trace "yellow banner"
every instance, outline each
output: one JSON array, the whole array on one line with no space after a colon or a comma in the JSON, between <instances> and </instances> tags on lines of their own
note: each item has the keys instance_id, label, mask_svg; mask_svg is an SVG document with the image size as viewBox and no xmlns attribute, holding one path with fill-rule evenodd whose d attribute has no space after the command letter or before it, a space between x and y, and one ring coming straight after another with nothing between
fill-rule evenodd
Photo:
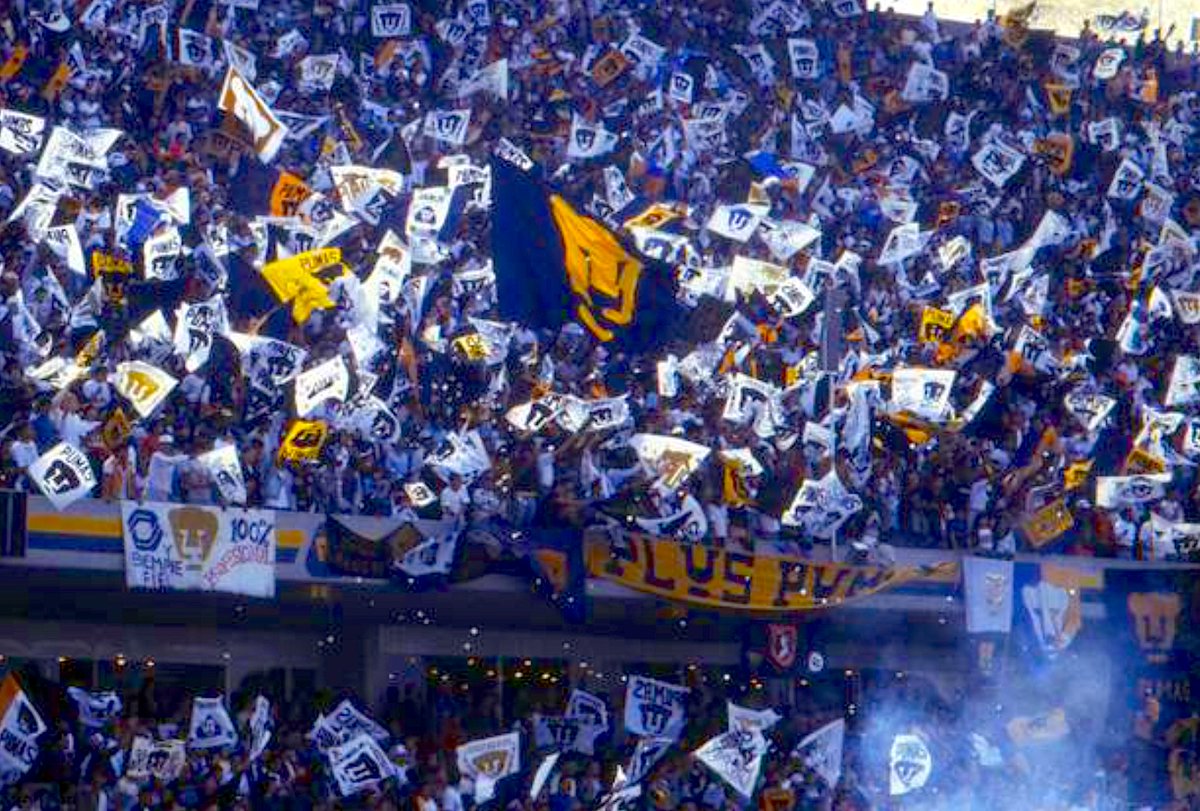
<instances>
[{"instance_id":1,"label":"yellow banner","mask_svg":"<svg viewBox=\"0 0 1200 811\"><path fill-rule=\"evenodd\" d=\"M117 256L99 251L93 251L91 258L91 264L93 276L104 274L129 276L133 271L133 266L131 262Z\"/></svg>"},{"instance_id":2,"label":"yellow banner","mask_svg":"<svg viewBox=\"0 0 1200 811\"><path fill-rule=\"evenodd\" d=\"M640 592L683 603L729 610L771 613L810 610L836 606L906 582L957 572L954 564L944 564L934 569L861 567L730 551L636 533L624 533L614 541L599 533L584 538L588 574L615 582Z\"/></svg>"},{"instance_id":3,"label":"yellow banner","mask_svg":"<svg viewBox=\"0 0 1200 811\"><path fill-rule=\"evenodd\" d=\"M1093 460L1088 459L1075 462L1068 466L1064 471L1064 485L1066 490L1074 490L1084 486L1089 478L1093 465Z\"/></svg>"},{"instance_id":4,"label":"yellow banner","mask_svg":"<svg viewBox=\"0 0 1200 811\"><path fill-rule=\"evenodd\" d=\"M18 44L14 49L11 55L0 68L0 83L8 81L17 75L21 70L29 54L29 48L23 44Z\"/></svg>"},{"instance_id":5,"label":"yellow banner","mask_svg":"<svg viewBox=\"0 0 1200 811\"><path fill-rule=\"evenodd\" d=\"M280 461L315 461L318 457L328 435L328 428L325 422L321 421L295 420L289 428L281 444L278 455Z\"/></svg>"},{"instance_id":6,"label":"yellow banner","mask_svg":"<svg viewBox=\"0 0 1200 811\"><path fill-rule=\"evenodd\" d=\"M293 302L293 319L298 323L305 323L315 309L331 309L334 305L328 294L328 286L314 274L341 263L341 248L324 248L303 253L267 264L262 271L263 276L282 303Z\"/></svg>"},{"instance_id":7,"label":"yellow banner","mask_svg":"<svg viewBox=\"0 0 1200 811\"><path fill-rule=\"evenodd\" d=\"M629 67L629 60L620 51L610 51L593 65L591 72L592 81L600 88L604 88L624 73Z\"/></svg>"},{"instance_id":8,"label":"yellow banner","mask_svg":"<svg viewBox=\"0 0 1200 811\"><path fill-rule=\"evenodd\" d=\"M1064 499L1059 498L1029 515L1022 523L1022 528L1032 548L1039 549L1055 540L1071 529L1074 524L1074 518L1065 504Z\"/></svg>"},{"instance_id":9,"label":"yellow banner","mask_svg":"<svg viewBox=\"0 0 1200 811\"><path fill-rule=\"evenodd\" d=\"M948 337L955 320L954 313L928 306L923 309L918 334L918 341L922 343L940 343Z\"/></svg>"},{"instance_id":10,"label":"yellow banner","mask_svg":"<svg viewBox=\"0 0 1200 811\"><path fill-rule=\"evenodd\" d=\"M1072 92L1071 88L1061 83L1052 83L1046 82L1044 86L1051 113L1055 116L1065 115L1069 112L1071 104Z\"/></svg>"},{"instance_id":11,"label":"yellow banner","mask_svg":"<svg viewBox=\"0 0 1200 811\"><path fill-rule=\"evenodd\" d=\"M1051 171L1058 176L1065 176L1070 170L1073 158L1074 140L1069 134L1058 132L1049 135L1045 138L1034 140L1034 153L1047 157L1047 163Z\"/></svg>"},{"instance_id":12,"label":"yellow banner","mask_svg":"<svg viewBox=\"0 0 1200 811\"><path fill-rule=\"evenodd\" d=\"M270 211L273 216L283 217L294 216L298 213L299 206L311 193L311 188L298 176L288 171L280 171L278 178L272 189L270 199Z\"/></svg>"}]
</instances>

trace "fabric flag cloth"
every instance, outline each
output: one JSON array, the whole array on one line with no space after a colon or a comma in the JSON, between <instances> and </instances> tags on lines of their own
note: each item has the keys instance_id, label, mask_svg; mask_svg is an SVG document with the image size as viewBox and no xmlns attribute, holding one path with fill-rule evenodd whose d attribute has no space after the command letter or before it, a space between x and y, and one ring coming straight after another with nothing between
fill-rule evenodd
<instances>
[{"instance_id":1,"label":"fabric flag cloth","mask_svg":"<svg viewBox=\"0 0 1200 811\"><path fill-rule=\"evenodd\" d=\"M187 754L184 741L175 739L160 741L155 741L145 736L138 736L134 740L130 749L124 772L125 776L135 780L144 780L152 777L165 783L172 782L178 778L187 762Z\"/></svg>"},{"instance_id":2,"label":"fabric flag cloth","mask_svg":"<svg viewBox=\"0 0 1200 811\"><path fill-rule=\"evenodd\" d=\"M614 792L638 784L648 776L654 767L667 753L671 747L677 742L672 738L650 736L639 738L631 755L628 769L618 772L625 778L614 783Z\"/></svg>"},{"instance_id":3,"label":"fabric flag cloth","mask_svg":"<svg viewBox=\"0 0 1200 811\"><path fill-rule=\"evenodd\" d=\"M497 781L520 771L520 735L514 732L489 738L472 741L458 747L456 751L458 772L474 782L476 803L481 804L494 797Z\"/></svg>"},{"instance_id":4,"label":"fabric flag cloth","mask_svg":"<svg viewBox=\"0 0 1200 811\"><path fill-rule=\"evenodd\" d=\"M39 491L50 500L56 510L64 510L76 501L89 495L96 485L96 477L90 461L85 453L73 445L65 441L57 444L29 465L28 474Z\"/></svg>"},{"instance_id":5,"label":"fabric flag cloth","mask_svg":"<svg viewBox=\"0 0 1200 811\"><path fill-rule=\"evenodd\" d=\"M728 727L729 732L756 730L763 733L781 720L781 716L773 709L755 710L737 705L732 702L727 701Z\"/></svg>"},{"instance_id":6,"label":"fabric flag cloth","mask_svg":"<svg viewBox=\"0 0 1200 811\"><path fill-rule=\"evenodd\" d=\"M0 685L0 775L0 787L18 782L26 773L37 759L39 754L37 739L48 728L30 699L21 687L14 675L10 673Z\"/></svg>"},{"instance_id":7,"label":"fabric flag cloth","mask_svg":"<svg viewBox=\"0 0 1200 811\"><path fill-rule=\"evenodd\" d=\"M687 688L641 676L630 676L627 683L624 722L626 730L632 734L677 739L682 735L686 721L686 696L691 691Z\"/></svg>"},{"instance_id":8,"label":"fabric flag cloth","mask_svg":"<svg viewBox=\"0 0 1200 811\"><path fill-rule=\"evenodd\" d=\"M840 718L825 725L804 737L793 750L792 757L805 763L807 767L815 771L831 789L835 787L840 779L845 735L845 720Z\"/></svg>"},{"instance_id":9,"label":"fabric flag cloth","mask_svg":"<svg viewBox=\"0 0 1200 811\"><path fill-rule=\"evenodd\" d=\"M210 698L194 697L187 744L189 749L216 749L235 746L238 742L238 734L221 697Z\"/></svg>"},{"instance_id":10,"label":"fabric flag cloth","mask_svg":"<svg viewBox=\"0 0 1200 811\"><path fill-rule=\"evenodd\" d=\"M342 796L348 797L375 787L382 781L394 776L395 768L377 741L368 734L360 734L343 745L332 747L327 753L332 773Z\"/></svg>"},{"instance_id":11,"label":"fabric flag cloth","mask_svg":"<svg viewBox=\"0 0 1200 811\"><path fill-rule=\"evenodd\" d=\"M622 246L616 235L599 223L580 214L559 195L548 193L533 175L500 158L493 160L492 248L499 309L503 318L534 327L557 327L568 321L576 321L600 343L612 342L631 351L648 350L668 339L684 310L676 301L673 269L663 263L639 259Z\"/></svg>"},{"instance_id":12,"label":"fabric flag cloth","mask_svg":"<svg viewBox=\"0 0 1200 811\"><path fill-rule=\"evenodd\" d=\"M309 735L319 750L325 751L335 746L347 743L362 733L380 742L386 742L390 736L382 726L356 708L350 700L345 699L328 716L319 715Z\"/></svg>"},{"instance_id":13,"label":"fabric flag cloth","mask_svg":"<svg viewBox=\"0 0 1200 811\"><path fill-rule=\"evenodd\" d=\"M1014 596L1013 561L968 556L963 559L963 582L966 601L966 627L968 633L1009 633L1012 627Z\"/></svg>"},{"instance_id":14,"label":"fabric flag cloth","mask_svg":"<svg viewBox=\"0 0 1200 811\"><path fill-rule=\"evenodd\" d=\"M708 767L748 801L753 795L764 756L767 750L767 742L759 731L728 731L711 739L694 752L694 756Z\"/></svg>"},{"instance_id":15,"label":"fabric flag cloth","mask_svg":"<svg viewBox=\"0 0 1200 811\"><path fill-rule=\"evenodd\" d=\"M249 756L251 761L259 759L265 751L273 735L270 700L260 694L255 701L254 710L249 723L250 735L250 747Z\"/></svg>"},{"instance_id":16,"label":"fabric flag cloth","mask_svg":"<svg viewBox=\"0 0 1200 811\"><path fill-rule=\"evenodd\" d=\"M932 772L933 765L931 753L923 740L915 734L901 734L894 737L890 752L889 794L893 796L903 795L924 787L928 781Z\"/></svg>"},{"instance_id":17,"label":"fabric flag cloth","mask_svg":"<svg viewBox=\"0 0 1200 811\"><path fill-rule=\"evenodd\" d=\"M247 498L247 492L241 463L236 448L232 445L226 445L195 457L197 461L208 471L209 476L216 485L223 500L228 504L245 505Z\"/></svg>"},{"instance_id":18,"label":"fabric flag cloth","mask_svg":"<svg viewBox=\"0 0 1200 811\"><path fill-rule=\"evenodd\" d=\"M544 758L539 764L534 774L533 780L531 785L529 797L536 802L551 775L561 756L561 752L554 752Z\"/></svg>"},{"instance_id":19,"label":"fabric flag cloth","mask_svg":"<svg viewBox=\"0 0 1200 811\"><path fill-rule=\"evenodd\" d=\"M67 692L69 696L77 706L78 710L80 723L89 728L94 729L102 728L117 718L122 708L122 702L119 695L113 691L95 692L89 692L77 687L69 687Z\"/></svg>"}]
</instances>

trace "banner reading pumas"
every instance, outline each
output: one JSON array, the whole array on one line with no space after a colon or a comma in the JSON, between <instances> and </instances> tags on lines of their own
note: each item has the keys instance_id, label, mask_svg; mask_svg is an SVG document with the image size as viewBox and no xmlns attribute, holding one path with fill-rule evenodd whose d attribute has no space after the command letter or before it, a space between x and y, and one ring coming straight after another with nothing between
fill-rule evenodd
<instances>
[{"instance_id":1,"label":"banner reading pumas","mask_svg":"<svg viewBox=\"0 0 1200 811\"><path fill-rule=\"evenodd\" d=\"M925 568L892 568L862 567L716 549L632 532L589 532L585 537L585 553L589 574L627 586L632 589L679 602L736 611L781 612L817 609L841 604L909 581L954 574L946 565Z\"/></svg>"},{"instance_id":2,"label":"banner reading pumas","mask_svg":"<svg viewBox=\"0 0 1200 811\"><path fill-rule=\"evenodd\" d=\"M625 701L624 723L626 731L637 735L678 739L682 736L686 722L686 698L689 692L688 688L640 676L632 676L628 678Z\"/></svg>"},{"instance_id":3,"label":"banner reading pumas","mask_svg":"<svg viewBox=\"0 0 1200 811\"><path fill-rule=\"evenodd\" d=\"M156 503L121 502L127 587L140 589L216 591L268 598L275 595L276 527L274 511L229 509L191 505L186 506Z\"/></svg>"},{"instance_id":4,"label":"banner reading pumas","mask_svg":"<svg viewBox=\"0 0 1200 811\"><path fill-rule=\"evenodd\" d=\"M61 510L92 492L96 483L95 473L87 456L83 451L67 442L60 442L35 460L28 468L28 475L40 492L48 498L57 510Z\"/></svg>"},{"instance_id":5,"label":"banner reading pumas","mask_svg":"<svg viewBox=\"0 0 1200 811\"><path fill-rule=\"evenodd\" d=\"M502 318L534 327L557 327L570 320L576 321L601 343L613 342L633 351L646 350L667 340L683 310L675 300L674 270L664 264L637 258L621 244L616 235L598 222L580 214L561 196L549 192L533 175L500 158L493 160L492 246L497 295Z\"/></svg>"},{"instance_id":6,"label":"banner reading pumas","mask_svg":"<svg viewBox=\"0 0 1200 811\"><path fill-rule=\"evenodd\" d=\"M39 752L37 738L46 730L46 726L38 712L11 672L0 685L0 787L14 783L21 779L37 759Z\"/></svg>"}]
</instances>

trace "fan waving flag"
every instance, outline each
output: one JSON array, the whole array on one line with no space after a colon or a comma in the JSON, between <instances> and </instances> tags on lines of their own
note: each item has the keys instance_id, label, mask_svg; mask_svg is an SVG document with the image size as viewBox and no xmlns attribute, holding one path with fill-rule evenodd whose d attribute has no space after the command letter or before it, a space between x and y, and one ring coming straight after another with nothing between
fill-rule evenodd
<instances>
[{"instance_id":1,"label":"fan waving flag","mask_svg":"<svg viewBox=\"0 0 1200 811\"><path fill-rule=\"evenodd\" d=\"M534 175L498 158L493 160L492 246L500 311L504 318L535 327L557 327L573 319L601 343L613 343L634 351L645 350L666 339L683 308L674 300L675 282L673 268L663 263L640 259L624 248L614 233L598 222L580 214L559 195L548 192Z\"/></svg>"}]
</instances>

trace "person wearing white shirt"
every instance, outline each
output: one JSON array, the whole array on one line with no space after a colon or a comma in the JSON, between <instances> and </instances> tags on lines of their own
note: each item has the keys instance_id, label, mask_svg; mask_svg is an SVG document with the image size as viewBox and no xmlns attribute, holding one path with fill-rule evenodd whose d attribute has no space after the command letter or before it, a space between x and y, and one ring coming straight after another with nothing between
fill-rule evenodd
<instances>
[{"instance_id":1,"label":"person wearing white shirt","mask_svg":"<svg viewBox=\"0 0 1200 811\"><path fill-rule=\"evenodd\" d=\"M187 454L175 453L174 437L168 433L160 439L160 447L152 454L148 464L146 491L146 498L151 501L169 501L171 496L177 469L191 459Z\"/></svg>"},{"instance_id":2,"label":"person wearing white shirt","mask_svg":"<svg viewBox=\"0 0 1200 811\"><path fill-rule=\"evenodd\" d=\"M471 503L470 494L460 475L452 474L449 485L442 490L439 498L444 518L453 519L456 525L461 525L465 519L466 512Z\"/></svg>"},{"instance_id":3,"label":"person wearing white shirt","mask_svg":"<svg viewBox=\"0 0 1200 811\"><path fill-rule=\"evenodd\" d=\"M264 485L264 505L274 509L293 510L295 505L294 486L294 475L285 467L271 465L267 472Z\"/></svg>"},{"instance_id":4,"label":"person wearing white shirt","mask_svg":"<svg viewBox=\"0 0 1200 811\"><path fill-rule=\"evenodd\" d=\"M27 424L20 429L19 439L13 441L10 446L10 456L15 466L21 469L27 469L39 456L34 430L31 425Z\"/></svg>"}]
</instances>

